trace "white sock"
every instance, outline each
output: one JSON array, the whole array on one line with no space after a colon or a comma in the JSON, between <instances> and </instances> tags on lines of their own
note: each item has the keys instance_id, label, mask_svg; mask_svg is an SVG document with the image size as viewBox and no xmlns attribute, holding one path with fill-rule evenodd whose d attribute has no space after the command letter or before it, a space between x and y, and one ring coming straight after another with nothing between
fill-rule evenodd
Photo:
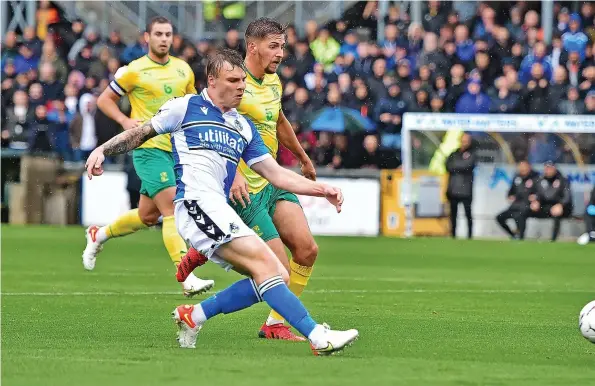
<instances>
[{"instance_id":1,"label":"white sock","mask_svg":"<svg viewBox=\"0 0 595 386\"><path fill-rule=\"evenodd\" d=\"M326 328L322 325L318 324L312 331L308 336L308 338L312 344L316 347L318 347L318 345L326 345L327 341L324 339L326 332Z\"/></svg>"},{"instance_id":2,"label":"white sock","mask_svg":"<svg viewBox=\"0 0 595 386\"><path fill-rule=\"evenodd\" d=\"M96 240L101 244L105 243L109 238L108 239L107 232L107 226L106 226L99 228L99 229L96 234Z\"/></svg>"},{"instance_id":3,"label":"white sock","mask_svg":"<svg viewBox=\"0 0 595 386\"><path fill-rule=\"evenodd\" d=\"M200 304L196 304L192 312L191 317L193 321L197 324L201 324L205 323L207 319L203 309L201 305Z\"/></svg>"},{"instance_id":4,"label":"white sock","mask_svg":"<svg viewBox=\"0 0 595 386\"><path fill-rule=\"evenodd\" d=\"M284 320L282 320L276 319L270 316L267 318L266 325L269 326L280 324L284 324Z\"/></svg>"}]
</instances>

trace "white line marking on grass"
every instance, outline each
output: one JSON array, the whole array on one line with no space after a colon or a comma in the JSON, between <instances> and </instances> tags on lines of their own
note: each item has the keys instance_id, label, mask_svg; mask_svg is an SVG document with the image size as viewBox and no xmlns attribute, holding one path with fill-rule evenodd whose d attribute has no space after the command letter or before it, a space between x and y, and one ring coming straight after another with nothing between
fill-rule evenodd
<instances>
[{"instance_id":1,"label":"white line marking on grass","mask_svg":"<svg viewBox=\"0 0 595 386\"><path fill-rule=\"evenodd\" d=\"M548 289L544 290L526 289L388 289L384 290L348 289L320 289L318 290L306 290L305 293L320 294L339 294L343 293L348 294L364 294L368 293L373 294L391 294L424 293L432 294L449 293L488 294L537 294L560 293L591 293L592 289L579 290L577 289ZM142 290L137 292L6 292L0 293L3 296L74 296L72 297L81 296L150 296L177 295L182 295L180 291L143 292ZM206 294L213 294L217 291L207 291Z\"/></svg>"}]
</instances>

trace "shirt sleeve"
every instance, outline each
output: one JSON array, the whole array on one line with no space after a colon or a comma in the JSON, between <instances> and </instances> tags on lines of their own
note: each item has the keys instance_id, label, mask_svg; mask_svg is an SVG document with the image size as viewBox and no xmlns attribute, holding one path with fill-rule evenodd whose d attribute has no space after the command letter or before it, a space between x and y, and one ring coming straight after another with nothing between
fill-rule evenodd
<instances>
[{"instance_id":1,"label":"shirt sleeve","mask_svg":"<svg viewBox=\"0 0 595 386\"><path fill-rule=\"evenodd\" d=\"M151 120L151 124L155 131L159 134L173 133L177 131L181 130L182 122L186 114L189 98L185 97L172 98L161 106L161 107Z\"/></svg>"},{"instance_id":2,"label":"shirt sleeve","mask_svg":"<svg viewBox=\"0 0 595 386\"><path fill-rule=\"evenodd\" d=\"M268 158L271 158L271 156L268 149L264 143L254 124L250 120L246 118L252 130L252 138L244 150L242 156L242 158L250 168L254 164L262 161Z\"/></svg>"},{"instance_id":3,"label":"shirt sleeve","mask_svg":"<svg viewBox=\"0 0 595 386\"><path fill-rule=\"evenodd\" d=\"M110 84L110 88L117 94L121 97L130 92L134 89L137 82L138 74L131 70L129 66L123 66L118 69L114 75L114 79Z\"/></svg>"}]
</instances>

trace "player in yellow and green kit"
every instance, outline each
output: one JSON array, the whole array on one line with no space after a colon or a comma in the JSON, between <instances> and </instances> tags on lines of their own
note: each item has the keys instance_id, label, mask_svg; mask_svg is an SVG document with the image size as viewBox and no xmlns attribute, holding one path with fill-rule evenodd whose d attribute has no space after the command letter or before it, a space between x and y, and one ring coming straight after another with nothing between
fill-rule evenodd
<instances>
[{"instance_id":1,"label":"player in yellow and green kit","mask_svg":"<svg viewBox=\"0 0 595 386\"><path fill-rule=\"evenodd\" d=\"M271 247L290 274L289 289L298 296L301 294L309 279L319 249L312 236L305 216L297 198L294 194L276 188L241 162L230 193L230 199L236 211L245 223L249 226ZM272 156L276 158L279 142L291 151L302 163L302 172L307 178L316 179L316 174L312 163L302 148L290 124L281 109L282 86L276 71L282 59L285 42L285 29L276 21L264 17L249 23L245 35L247 50L245 68L247 73L246 88L238 111L253 122ZM278 313L272 311L259 332L259 336L263 338L297 341L305 340L292 332ZM178 278L184 278L186 274L199 264L187 256L178 267ZM286 245L293 256L290 262L285 251Z\"/></svg>"},{"instance_id":2,"label":"player in yellow and green kit","mask_svg":"<svg viewBox=\"0 0 595 386\"><path fill-rule=\"evenodd\" d=\"M148 54L119 69L110 85L97 100L98 107L108 116L123 126L124 130L128 130L153 117L164 103L172 98L196 92L194 75L189 65L184 61L169 55L173 37L173 26L167 18L157 17L150 21L145 32L145 39L149 46ZM174 171L175 163L172 154L172 146L169 135L161 135L149 140L133 152L133 159L135 170L141 181L141 196L138 209L131 210L118 218L112 224L103 227L93 226L89 227L86 232L87 246L83 254L83 265L88 271L94 268L97 254L101 251L103 244L111 238L124 236L158 223L161 216L163 223L162 235L164 244L172 261L177 266L187 250L186 243L177 232L174 220L174 209L173 200L175 195L176 177ZM191 274L183 283L184 295L190 296L203 292L213 287L213 280L202 280ZM123 95L128 95L132 109L130 119L120 111L116 103Z\"/></svg>"}]
</instances>

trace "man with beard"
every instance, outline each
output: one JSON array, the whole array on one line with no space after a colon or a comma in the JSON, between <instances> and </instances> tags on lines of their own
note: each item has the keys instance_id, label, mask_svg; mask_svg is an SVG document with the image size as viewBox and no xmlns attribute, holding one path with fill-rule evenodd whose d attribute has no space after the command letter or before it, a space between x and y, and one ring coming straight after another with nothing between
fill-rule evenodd
<instances>
[{"instance_id":1,"label":"man with beard","mask_svg":"<svg viewBox=\"0 0 595 386\"><path fill-rule=\"evenodd\" d=\"M506 210L498 215L496 219L500 226L513 238L524 239L527 215L530 209L529 207L530 203L529 198L535 191L535 183L538 177L538 173L532 170L531 166L527 160L521 160L518 165L518 171L514 178L508 193L508 198L511 203L510 207ZM505 222L509 219L514 219L517 225L517 233L515 234Z\"/></svg>"},{"instance_id":2,"label":"man with beard","mask_svg":"<svg viewBox=\"0 0 595 386\"><path fill-rule=\"evenodd\" d=\"M165 102L172 98L196 93L194 74L187 63L169 55L173 37L173 27L170 21L163 17L155 17L148 23L144 38L149 46L149 53L118 70L108 88L99 97L97 105L103 113L127 130L138 127L142 122L152 118ZM97 254L101 251L105 242L111 238L125 236L158 223L161 216L163 224L162 234L165 247L172 261L177 265L187 250L186 242L178 234L174 219L174 199L176 191L176 178L172 153L172 146L169 135L159 135L147 141L132 153L135 169L142 182L139 207L125 213L108 226L100 227L93 225L86 230L87 246L83 253L83 264L85 269L90 270L94 269ZM182 284L184 296L192 296L212 288L215 283L211 280L202 280L192 275ZM128 93L132 109L131 118L121 113L117 101Z\"/></svg>"}]
</instances>

